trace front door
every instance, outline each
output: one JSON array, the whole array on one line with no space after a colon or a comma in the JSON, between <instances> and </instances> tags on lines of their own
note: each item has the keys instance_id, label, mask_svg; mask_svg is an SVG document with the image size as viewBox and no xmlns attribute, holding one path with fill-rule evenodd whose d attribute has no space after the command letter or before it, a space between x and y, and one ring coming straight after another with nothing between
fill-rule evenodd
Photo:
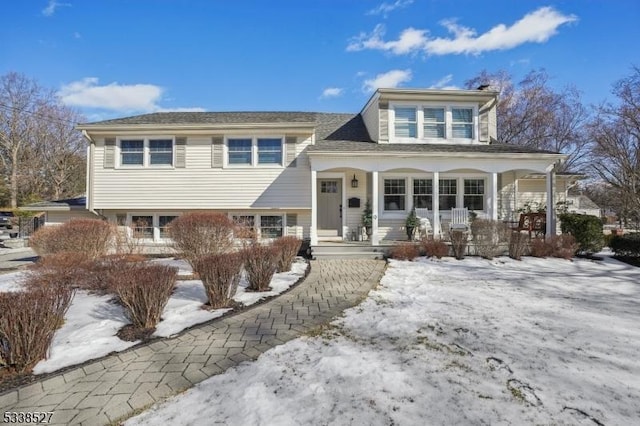
<instances>
[{"instance_id":1,"label":"front door","mask_svg":"<svg viewBox=\"0 0 640 426\"><path fill-rule=\"evenodd\" d=\"M326 236L337 236L341 235L342 219L341 221L342 183L341 179L318 179L318 185L319 189L318 194L318 226L319 230L325 231Z\"/></svg>"}]
</instances>

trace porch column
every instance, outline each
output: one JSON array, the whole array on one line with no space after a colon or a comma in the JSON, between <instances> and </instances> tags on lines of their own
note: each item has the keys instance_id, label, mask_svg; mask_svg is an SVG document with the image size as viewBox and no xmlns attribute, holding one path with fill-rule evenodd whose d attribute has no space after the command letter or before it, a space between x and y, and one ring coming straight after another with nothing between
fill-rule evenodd
<instances>
[{"instance_id":1,"label":"porch column","mask_svg":"<svg viewBox=\"0 0 640 426\"><path fill-rule=\"evenodd\" d=\"M554 208L555 204L554 199L555 177L555 170L553 169L547 172L546 181L547 200L546 201L547 206L546 213L546 236L556 235L555 210Z\"/></svg>"},{"instance_id":2,"label":"porch column","mask_svg":"<svg viewBox=\"0 0 640 426\"><path fill-rule=\"evenodd\" d=\"M374 247L379 245L378 224L379 213L378 192L378 171L372 171L372 198L371 202L372 208L372 226L371 243Z\"/></svg>"},{"instance_id":3,"label":"porch column","mask_svg":"<svg viewBox=\"0 0 640 426\"><path fill-rule=\"evenodd\" d=\"M311 172L311 215L310 238L310 242L312 246L318 245L317 224L317 171L312 169Z\"/></svg>"},{"instance_id":4,"label":"porch column","mask_svg":"<svg viewBox=\"0 0 640 426\"><path fill-rule=\"evenodd\" d=\"M440 215L439 204L439 172L433 172L432 197L433 222L432 224L434 239L440 239L441 233Z\"/></svg>"},{"instance_id":5,"label":"porch column","mask_svg":"<svg viewBox=\"0 0 640 426\"><path fill-rule=\"evenodd\" d=\"M498 218L498 173L494 172L490 174L489 187L490 185L489 204L489 209L490 219L496 221Z\"/></svg>"}]
</instances>

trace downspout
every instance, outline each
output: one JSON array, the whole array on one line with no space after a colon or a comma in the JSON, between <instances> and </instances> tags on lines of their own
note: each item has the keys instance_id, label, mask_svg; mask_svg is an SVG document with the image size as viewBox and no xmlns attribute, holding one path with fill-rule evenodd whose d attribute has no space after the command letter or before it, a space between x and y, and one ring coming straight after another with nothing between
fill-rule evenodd
<instances>
[{"instance_id":1,"label":"downspout","mask_svg":"<svg viewBox=\"0 0 640 426\"><path fill-rule=\"evenodd\" d=\"M94 140L91 138L86 130L82 130L82 134L89 142L87 149L87 161L86 184L86 209L97 216L102 216L96 212L93 207L93 193L94 171L94 166L95 144Z\"/></svg>"}]
</instances>

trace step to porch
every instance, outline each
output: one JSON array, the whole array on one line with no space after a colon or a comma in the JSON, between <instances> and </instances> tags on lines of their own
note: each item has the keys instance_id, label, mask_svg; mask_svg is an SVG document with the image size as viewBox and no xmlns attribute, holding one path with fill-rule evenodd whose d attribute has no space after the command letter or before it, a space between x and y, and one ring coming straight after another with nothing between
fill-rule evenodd
<instances>
[{"instance_id":1,"label":"step to porch","mask_svg":"<svg viewBox=\"0 0 640 426\"><path fill-rule=\"evenodd\" d=\"M385 245L373 246L369 244L358 243L332 242L322 242L317 245L311 247L312 252L311 254L314 259L339 259L350 258L373 259L383 259L392 245Z\"/></svg>"}]
</instances>

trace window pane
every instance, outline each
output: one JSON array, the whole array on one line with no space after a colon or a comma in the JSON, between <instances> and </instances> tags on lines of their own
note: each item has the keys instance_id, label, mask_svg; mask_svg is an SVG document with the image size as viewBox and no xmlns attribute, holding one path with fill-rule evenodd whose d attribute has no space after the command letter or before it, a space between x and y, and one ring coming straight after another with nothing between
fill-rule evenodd
<instances>
[{"instance_id":1,"label":"window pane","mask_svg":"<svg viewBox=\"0 0 640 426\"><path fill-rule=\"evenodd\" d=\"M282 164L282 139L258 139L258 164Z\"/></svg>"},{"instance_id":2,"label":"window pane","mask_svg":"<svg viewBox=\"0 0 640 426\"><path fill-rule=\"evenodd\" d=\"M239 238L251 238L255 236L254 232L255 230L255 217L252 215L233 215L232 219L237 228L234 232L234 235Z\"/></svg>"},{"instance_id":3,"label":"window pane","mask_svg":"<svg viewBox=\"0 0 640 426\"><path fill-rule=\"evenodd\" d=\"M144 140L122 140L120 144L121 158L121 165L138 165L142 166L144 163Z\"/></svg>"},{"instance_id":4,"label":"window pane","mask_svg":"<svg viewBox=\"0 0 640 426\"><path fill-rule=\"evenodd\" d=\"M168 139L164 140L149 140L149 156L150 154L149 163L151 165L172 165L173 161L173 144L172 140Z\"/></svg>"},{"instance_id":5,"label":"window pane","mask_svg":"<svg viewBox=\"0 0 640 426\"><path fill-rule=\"evenodd\" d=\"M433 187L431 179L413 179L413 206L416 208L425 208L432 209L432 199Z\"/></svg>"},{"instance_id":6,"label":"window pane","mask_svg":"<svg viewBox=\"0 0 640 426\"><path fill-rule=\"evenodd\" d=\"M228 164L245 164L252 165L252 143L251 139L228 139Z\"/></svg>"},{"instance_id":7,"label":"window pane","mask_svg":"<svg viewBox=\"0 0 640 426\"><path fill-rule=\"evenodd\" d=\"M131 221L132 221L131 226L133 233L134 238L153 238L153 216L132 216Z\"/></svg>"},{"instance_id":8,"label":"window pane","mask_svg":"<svg viewBox=\"0 0 640 426\"><path fill-rule=\"evenodd\" d=\"M473 138L473 110L464 108L464 109L458 108L460 109L452 109L452 138Z\"/></svg>"},{"instance_id":9,"label":"window pane","mask_svg":"<svg viewBox=\"0 0 640 426\"><path fill-rule=\"evenodd\" d=\"M439 189L440 193L439 200L439 206L440 210L445 210L450 209L456 207L457 181L456 179L441 179L439 182Z\"/></svg>"},{"instance_id":10,"label":"window pane","mask_svg":"<svg viewBox=\"0 0 640 426\"><path fill-rule=\"evenodd\" d=\"M261 222L261 238L277 238L283 236L282 223L282 216L261 216L260 220Z\"/></svg>"},{"instance_id":11,"label":"window pane","mask_svg":"<svg viewBox=\"0 0 640 426\"><path fill-rule=\"evenodd\" d=\"M384 210L393 211L400 211L405 210L406 183L404 179L384 179Z\"/></svg>"},{"instance_id":12,"label":"window pane","mask_svg":"<svg viewBox=\"0 0 640 426\"><path fill-rule=\"evenodd\" d=\"M443 108L425 108L424 111L424 138L445 138L445 113Z\"/></svg>"},{"instance_id":13,"label":"window pane","mask_svg":"<svg viewBox=\"0 0 640 426\"><path fill-rule=\"evenodd\" d=\"M464 179L464 206L471 210L484 210L484 197L485 189L484 185L485 183L483 179Z\"/></svg>"},{"instance_id":14,"label":"window pane","mask_svg":"<svg viewBox=\"0 0 640 426\"><path fill-rule=\"evenodd\" d=\"M160 238L167 238L168 236L167 229L170 222L174 220L177 216L159 216L159 228Z\"/></svg>"},{"instance_id":15,"label":"window pane","mask_svg":"<svg viewBox=\"0 0 640 426\"><path fill-rule=\"evenodd\" d=\"M395 135L399 137L416 137L417 135L416 108L394 108L395 116Z\"/></svg>"}]
</instances>

